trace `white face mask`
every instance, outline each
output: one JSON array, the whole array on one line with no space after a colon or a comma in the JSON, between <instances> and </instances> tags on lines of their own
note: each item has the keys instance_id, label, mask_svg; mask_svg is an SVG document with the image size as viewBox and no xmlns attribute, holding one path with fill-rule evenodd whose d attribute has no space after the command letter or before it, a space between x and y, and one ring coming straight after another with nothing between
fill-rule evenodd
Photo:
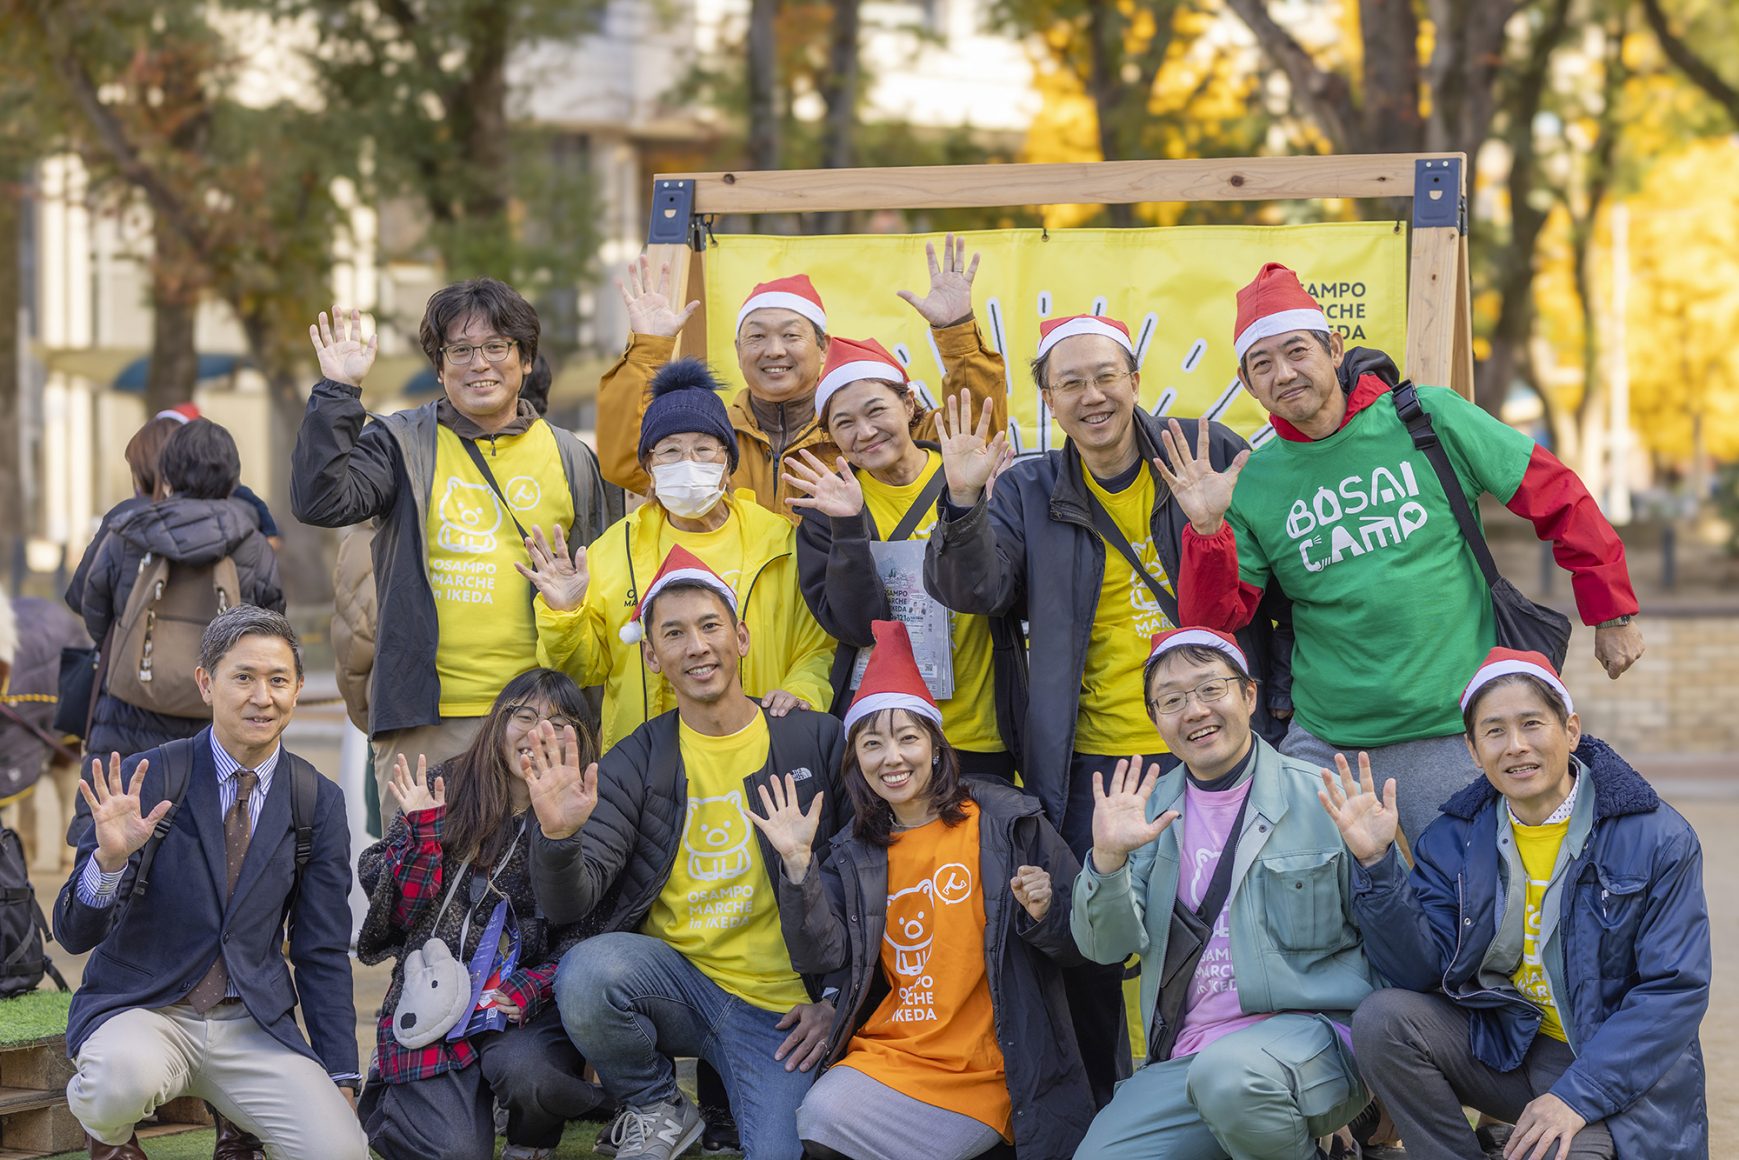
<instances>
[{"instance_id":1,"label":"white face mask","mask_svg":"<svg viewBox=\"0 0 1739 1160\"><path fill-rule=\"evenodd\" d=\"M670 514L685 518L698 518L710 512L724 496L725 464L683 460L673 464L651 466L655 497Z\"/></svg>"}]
</instances>

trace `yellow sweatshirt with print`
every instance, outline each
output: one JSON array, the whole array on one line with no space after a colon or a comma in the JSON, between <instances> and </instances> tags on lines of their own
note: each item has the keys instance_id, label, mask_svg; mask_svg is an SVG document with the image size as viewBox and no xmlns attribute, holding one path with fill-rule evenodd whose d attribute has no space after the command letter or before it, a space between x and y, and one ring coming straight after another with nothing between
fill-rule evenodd
<instances>
[{"instance_id":1,"label":"yellow sweatshirt with print","mask_svg":"<svg viewBox=\"0 0 1739 1160\"><path fill-rule=\"evenodd\" d=\"M623 642L619 632L629 621L642 589L658 574L674 532L661 505L649 501L607 529L588 549L589 585L583 602L571 611L552 611L540 595L535 602L539 664L565 671L579 684L604 686L600 745L605 752L644 722L676 707L674 694L664 677L645 668L640 645ZM738 597L741 616L750 633L750 648L740 670L745 693L756 698L781 688L824 712L832 696L829 679L835 643L815 621L799 591L794 529L787 521L759 506L753 494L740 489L720 501L730 506L729 518L719 532L682 536L683 544L716 570L723 568ZM696 540L731 539L728 566L714 562Z\"/></svg>"}]
</instances>

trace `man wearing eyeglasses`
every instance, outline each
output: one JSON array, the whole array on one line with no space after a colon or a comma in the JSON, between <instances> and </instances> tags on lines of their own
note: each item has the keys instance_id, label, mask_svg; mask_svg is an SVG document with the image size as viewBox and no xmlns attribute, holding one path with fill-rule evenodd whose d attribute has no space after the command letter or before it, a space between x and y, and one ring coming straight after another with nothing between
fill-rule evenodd
<instances>
[{"instance_id":1,"label":"man wearing eyeglasses","mask_svg":"<svg viewBox=\"0 0 1739 1160\"><path fill-rule=\"evenodd\" d=\"M443 389L441 399L367 422L360 387L377 354L378 334L364 338L360 311L323 313L309 331L324 377L314 386L292 456L292 510L304 523L331 528L378 520L372 553L380 609L376 656L369 691L369 727L377 770L391 770L397 754L425 755L432 765L456 755L470 743L505 682L537 662L531 587L513 568L528 559L524 540L532 528L561 528L569 543L589 544L603 528L605 512L596 456L571 433L546 423L520 393L538 355L540 323L533 307L512 288L491 278L446 286L430 298L418 335ZM390 821L393 803L382 798L382 820Z\"/></svg>"},{"instance_id":2,"label":"man wearing eyeglasses","mask_svg":"<svg viewBox=\"0 0 1739 1160\"><path fill-rule=\"evenodd\" d=\"M1376 983L1352 914L1352 860L1317 802L1317 770L1282 755L1250 730L1258 693L1247 659L1232 636L1193 626L1156 635L1141 678L1149 719L1180 764L1162 777L1158 765L1126 758L1106 777L1095 774L1092 848L1074 888L1070 923L1077 946L1091 960L1111 964L1140 953L1144 1064L1097 1117L1075 1155L1098 1160L1159 1156L1234 1156L1287 1160L1320 1155L1314 1141L1348 1123L1370 1100L1353 1059L1349 1029L1353 1011Z\"/></svg>"},{"instance_id":3,"label":"man wearing eyeglasses","mask_svg":"<svg viewBox=\"0 0 1739 1160\"><path fill-rule=\"evenodd\" d=\"M1015 461L996 481L993 500L986 487L1002 456L1003 435L987 440L988 425L949 414L941 446L948 483L927 549L925 584L936 600L958 612L997 616L1013 613L1028 622L1030 682L1005 682L1016 688L1030 685L1027 697L998 706L999 717L1013 723L1023 781L1079 858L1091 846L1092 774L1133 753L1166 762L1130 674L1141 669L1152 634L1178 625L1174 583L1185 517L1149 464L1163 455L1159 420L1139 406L1140 369L1127 326L1114 318L1082 315L1046 321L1031 370L1045 403L1068 439L1062 449ZM1092 1087L1102 1105L1129 1064L1117 967L1089 967L1067 972L1065 980ZM1227 466L1246 448L1242 439L1221 425L1192 420L1184 423L1192 435L1204 424L1210 460ZM1262 619L1248 628L1243 643L1266 681L1269 623ZM1258 729L1281 730L1259 706Z\"/></svg>"}]
</instances>

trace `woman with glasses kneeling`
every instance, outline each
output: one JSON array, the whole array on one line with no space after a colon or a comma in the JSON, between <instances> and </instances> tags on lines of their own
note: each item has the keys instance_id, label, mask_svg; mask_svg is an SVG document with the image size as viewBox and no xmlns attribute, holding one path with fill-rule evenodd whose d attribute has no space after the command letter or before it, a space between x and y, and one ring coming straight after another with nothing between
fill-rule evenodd
<instances>
[{"instance_id":1,"label":"woman with glasses kneeling","mask_svg":"<svg viewBox=\"0 0 1739 1160\"><path fill-rule=\"evenodd\" d=\"M794 967L817 974L848 970L821 1076L798 1111L798 1132L810 1155L829 1158L966 1160L1011 1141L1020 1158L1070 1156L1088 1126L1094 1109L1070 1025L1058 964L1080 961L1069 934L1067 897L1079 867L1034 800L994 781L961 781L956 754L940 730L941 715L920 677L903 623L876 621L874 649L858 694L846 716L845 782L857 816L834 840L828 863L814 866L809 851L821 809L797 810L795 780L760 793L764 815L749 815L780 855L779 910Z\"/></svg>"},{"instance_id":2,"label":"woman with glasses kneeling","mask_svg":"<svg viewBox=\"0 0 1739 1160\"><path fill-rule=\"evenodd\" d=\"M737 467L738 445L731 418L719 397L720 384L699 360L681 359L666 365L653 377L637 454L652 482L653 498L607 529L590 547L570 550L558 533L552 546L536 528L528 542L532 566L515 565L535 585L540 661L569 672L582 686L604 686L600 751L605 752L643 723L677 707L669 682L641 663L641 627L634 618L640 590L652 582L671 550L680 544L732 586L754 642L740 669L744 690L776 718L798 708L827 709L831 698L827 677L834 646L799 597L793 527L758 504L750 493L729 491L729 475Z\"/></svg>"},{"instance_id":3,"label":"woman with glasses kneeling","mask_svg":"<svg viewBox=\"0 0 1739 1160\"><path fill-rule=\"evenodd\" d=\"M507 1111L505 1160L533 1160L551 1155L568 1120L590 1113L604 1101L600 1088L583 1080L584 1061L566 1036L551 994L559 957L582 937L578 926L549 927L535 903L528 864L530 801L524 770L534 743L577 750L582 766L596 758L596 748L581 691L563 673L534 668L507 683L468 750L430 771L421 757L414 776L402 754L387 786L387 797L401 808L385 838L360 854L357 877L371 898L356 950L365 964L397 959L377 1030L377 1055L358 1109L371 1146L387 1160L470 1159L493 1155L496 1103Z\"/></svg>"}]
</instances>

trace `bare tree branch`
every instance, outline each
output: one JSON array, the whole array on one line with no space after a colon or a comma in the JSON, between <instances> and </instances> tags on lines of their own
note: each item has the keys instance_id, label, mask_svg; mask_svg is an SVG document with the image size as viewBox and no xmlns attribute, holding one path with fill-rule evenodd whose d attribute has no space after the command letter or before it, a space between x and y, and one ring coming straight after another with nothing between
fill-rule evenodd
<instances>
[{"instance_id":1,"label":"bare tree branch","mask_svg":"<svg viewBox=\"0 0 1739 1160\"><path fill-rule=\"evenodd\" d=\"M1269 14L1267 0L1227 0L1228 5L1252 31L1265 55L1280 67L1289 80L1293 97L1301 112L1316 124L1336 152L1364 151L1365 143L1357 127L1357 115L1346 80L1335 72L1322 68L1305 48Z\"/></svg>"},{"instance_id":2,"label":"bare tree branch","mask_svg":"<svg viewBox=\"0 0 1739 1160\"><path fill-rule=\"evenodd\" d=\"M1721 106L1735 125L1739 128L1739 89L1725 80L1710 64L1697 55L1683 39L1672 30L1659 0L1642 0L1645 18L1666 56L1690 81Z\"/></svg>"}]
</instances>

